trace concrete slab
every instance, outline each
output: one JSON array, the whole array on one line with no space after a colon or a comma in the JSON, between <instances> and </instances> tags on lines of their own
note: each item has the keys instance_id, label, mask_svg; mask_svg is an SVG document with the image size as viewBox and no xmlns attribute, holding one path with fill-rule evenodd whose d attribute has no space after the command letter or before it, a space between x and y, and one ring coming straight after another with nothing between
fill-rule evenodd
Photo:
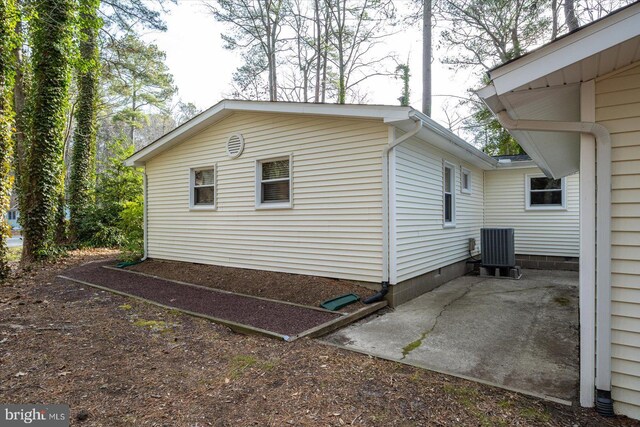
<instances>
[{"instance_id":1,"label":"concrete slab","mask_svg":"<svg viewBox=\"0 0 640 427\"><path fill-rule=\"evenodd\" d=\"M325 341L358 351L424 368L483 381L511 389L564 400L577 400L579 372L578 272L523 270L523 279L515 280L462 276L383 315L354 324L327 337Z\"/></svg>"}]
</instances>

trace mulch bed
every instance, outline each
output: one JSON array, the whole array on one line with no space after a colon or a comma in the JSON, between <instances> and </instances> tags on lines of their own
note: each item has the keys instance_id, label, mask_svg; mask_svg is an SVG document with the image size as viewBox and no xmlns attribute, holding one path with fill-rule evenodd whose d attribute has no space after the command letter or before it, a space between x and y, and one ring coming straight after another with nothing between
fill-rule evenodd
<instances>
[{"instance_id":1,"label":"mulch bed","mask_svg":"<svg viewBox=\"0 0 640 427\"><path fill-rule=\"evenodd\" d=\"M236 334L224 326L104 291L55 278L73 266L114 256L113 251L74 251L56 263L18 272L9 280L0 284L0 403L67 403L71 409L71 426L234 426L448 426L639 426L638 422L622 417L608 419L598 416L594 410L561 405L468 381L324 345L315 340L303 339L288 343L263 337Z\"/></svg>"},{"instance_id":2,"label":"mulch bed","mask_svg":"<svg viewBox=\"0 0 640 427\"><path fill-rule=\"evenodd\" d=\"M144 262L127 268L136 271L161 277L244 294L291 302L316 307L325 300L348 293L355 293L363 299L377 292L360 285L354 281L284 273L181 262L149 259ZM352 312L365 306L360 302L345 307L341 311Z\"/></svg>"},{"instance_id":3,"label":"mulch bed","mask_svg":"<svg viewBox=\"0 0 640 427\"><path fill-rule=\"evenodd\" d=\"M339 317L341 315L278 302L272 301L196 287L124 271L104 268L115 264L113 260L91 263L71 269L63 274L65 276L156 302L164 305L246 325L288 336L294 336L319 325Z\"/></svg>"}]
</instances>

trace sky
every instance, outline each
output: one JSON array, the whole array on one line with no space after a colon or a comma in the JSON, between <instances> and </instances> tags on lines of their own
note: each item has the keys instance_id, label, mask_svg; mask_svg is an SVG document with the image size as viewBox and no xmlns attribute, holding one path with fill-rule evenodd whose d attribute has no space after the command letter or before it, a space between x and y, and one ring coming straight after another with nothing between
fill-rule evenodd
<instances>
[{"instance_id":1,"label":"sky","mask_svg":"<svg viewBox=\"0 0 640 427\"><path fill-rule=\"evenodd\" d=\"M170 6L165 17L168 29L165 33L154 32L143 35L144 41L156 43L166 54L166 63L173 75L175 83L179 90L179 96L183 102L192 102L200 109L204 109L229 96L232 72L242 63L238 53L225 50L220 35L225 30L224 26L216 21L200 0L179 0L178 4ZM446 126L449 122L447 118L462 110L456 108L458 97L468 98L467 89L477 87L478 77L464 70L455 72L440 63L435 59L432 66L432 86L433 96L432 118ZM396 53L399 59L409 58L410 70L412 77L410 81L410 103L415 109L421 110L422 39L419 24L389 38L386 44L377 48ZM364 82L364 86L369 92L368 103L385 104L397 105L401 90L401 81L392 77L377 77ZM441 52L436 51L433 56L437 58ZM438 32L434 31L434 40Z\"/></svg>"}]
</instances>

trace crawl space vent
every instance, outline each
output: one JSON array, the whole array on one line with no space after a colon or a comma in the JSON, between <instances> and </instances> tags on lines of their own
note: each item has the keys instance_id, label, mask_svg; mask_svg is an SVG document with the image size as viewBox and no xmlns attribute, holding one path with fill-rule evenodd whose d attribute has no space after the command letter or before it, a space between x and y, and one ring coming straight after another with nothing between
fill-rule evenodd
<instances>
[{"instance_id":1,"label":"crawl space vent","mask_svg":"<svg viewBox=\"0 0 640 427\"><path fill-rule=\"evenodd\" d=\"M244 147L244 140L242 134L234 134L229 137L227 144L227 154L230 158L234 159L238 157L242 154Z\"/></svg>"}]
</instances>

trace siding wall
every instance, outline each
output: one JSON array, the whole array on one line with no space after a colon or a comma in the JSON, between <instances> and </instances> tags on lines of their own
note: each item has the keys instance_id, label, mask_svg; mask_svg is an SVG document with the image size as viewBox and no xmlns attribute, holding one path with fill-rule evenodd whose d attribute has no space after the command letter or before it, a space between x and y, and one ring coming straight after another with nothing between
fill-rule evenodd
<instances>
[{"instance_id":1,"label":"siding wall","mask_svg":"<svg viewBox=\"0 0 640 427\"><path fill-rule=\"evenodd\" d=\"M377 282L381 280L381 151L388 141L388 127L381 122L289 115L235 113L188 140L150 160L146 168L148 182L148 255L154 258L296 273ZM292 169L293 209L273 210L255 210L255 177L256 161L289 154L293 156ZM217 164L217 211L193 211L189 209L190 168ZM246 144L243 154L237 159L228 159L225 149L227 137L236 132L243 133Z\"/></svg>"},{"instance_id":2,"label":"siding wall","mask_svg":"<svg viewBox=\"0 0 640 427\"><path fill-rule=\"evenodd\" d=\"M396 165L394 188L396 195L396 206L391 215L396 218L395 225L393 219L391 240L396 246L396 252L392 254L392 266L396 266L396 272L392 267L391 282L397 283L468 258L468 238L476 238L478 251L480 247L480 231L483 221L483 171L414 138L395 149L393 159ZM443 228L443 159L455 164L455 178L456 226L452 228ZM472 194L461 193L461 166L472 171Z\"/></svg>"},{"instance_id":3,"label":"siding wall","mask_svg":"<svg viewBox=\"0 0 640 427\"><path fill-rule=\"evenodd\" d=\"M523 169L505 169L485 172L485 208L484 227L511 227L515 229L516 254L579 257L579 174L572 175L566 178L566 210L526 210L525 178L526 174L542 174L540 170L536 167Z\"/></svg>"},{"instance_id":4,"label":"siding wall","mask_svg":"<svg viewBox=\"0 0 640 427\"><path fill-rule=\"evenodd\" d=\"M608 128L612 137L612 327L612 391L616 412L640 419L640 63L634 67L596 82L596 120Z\"/></svg>"}]
</instances>

